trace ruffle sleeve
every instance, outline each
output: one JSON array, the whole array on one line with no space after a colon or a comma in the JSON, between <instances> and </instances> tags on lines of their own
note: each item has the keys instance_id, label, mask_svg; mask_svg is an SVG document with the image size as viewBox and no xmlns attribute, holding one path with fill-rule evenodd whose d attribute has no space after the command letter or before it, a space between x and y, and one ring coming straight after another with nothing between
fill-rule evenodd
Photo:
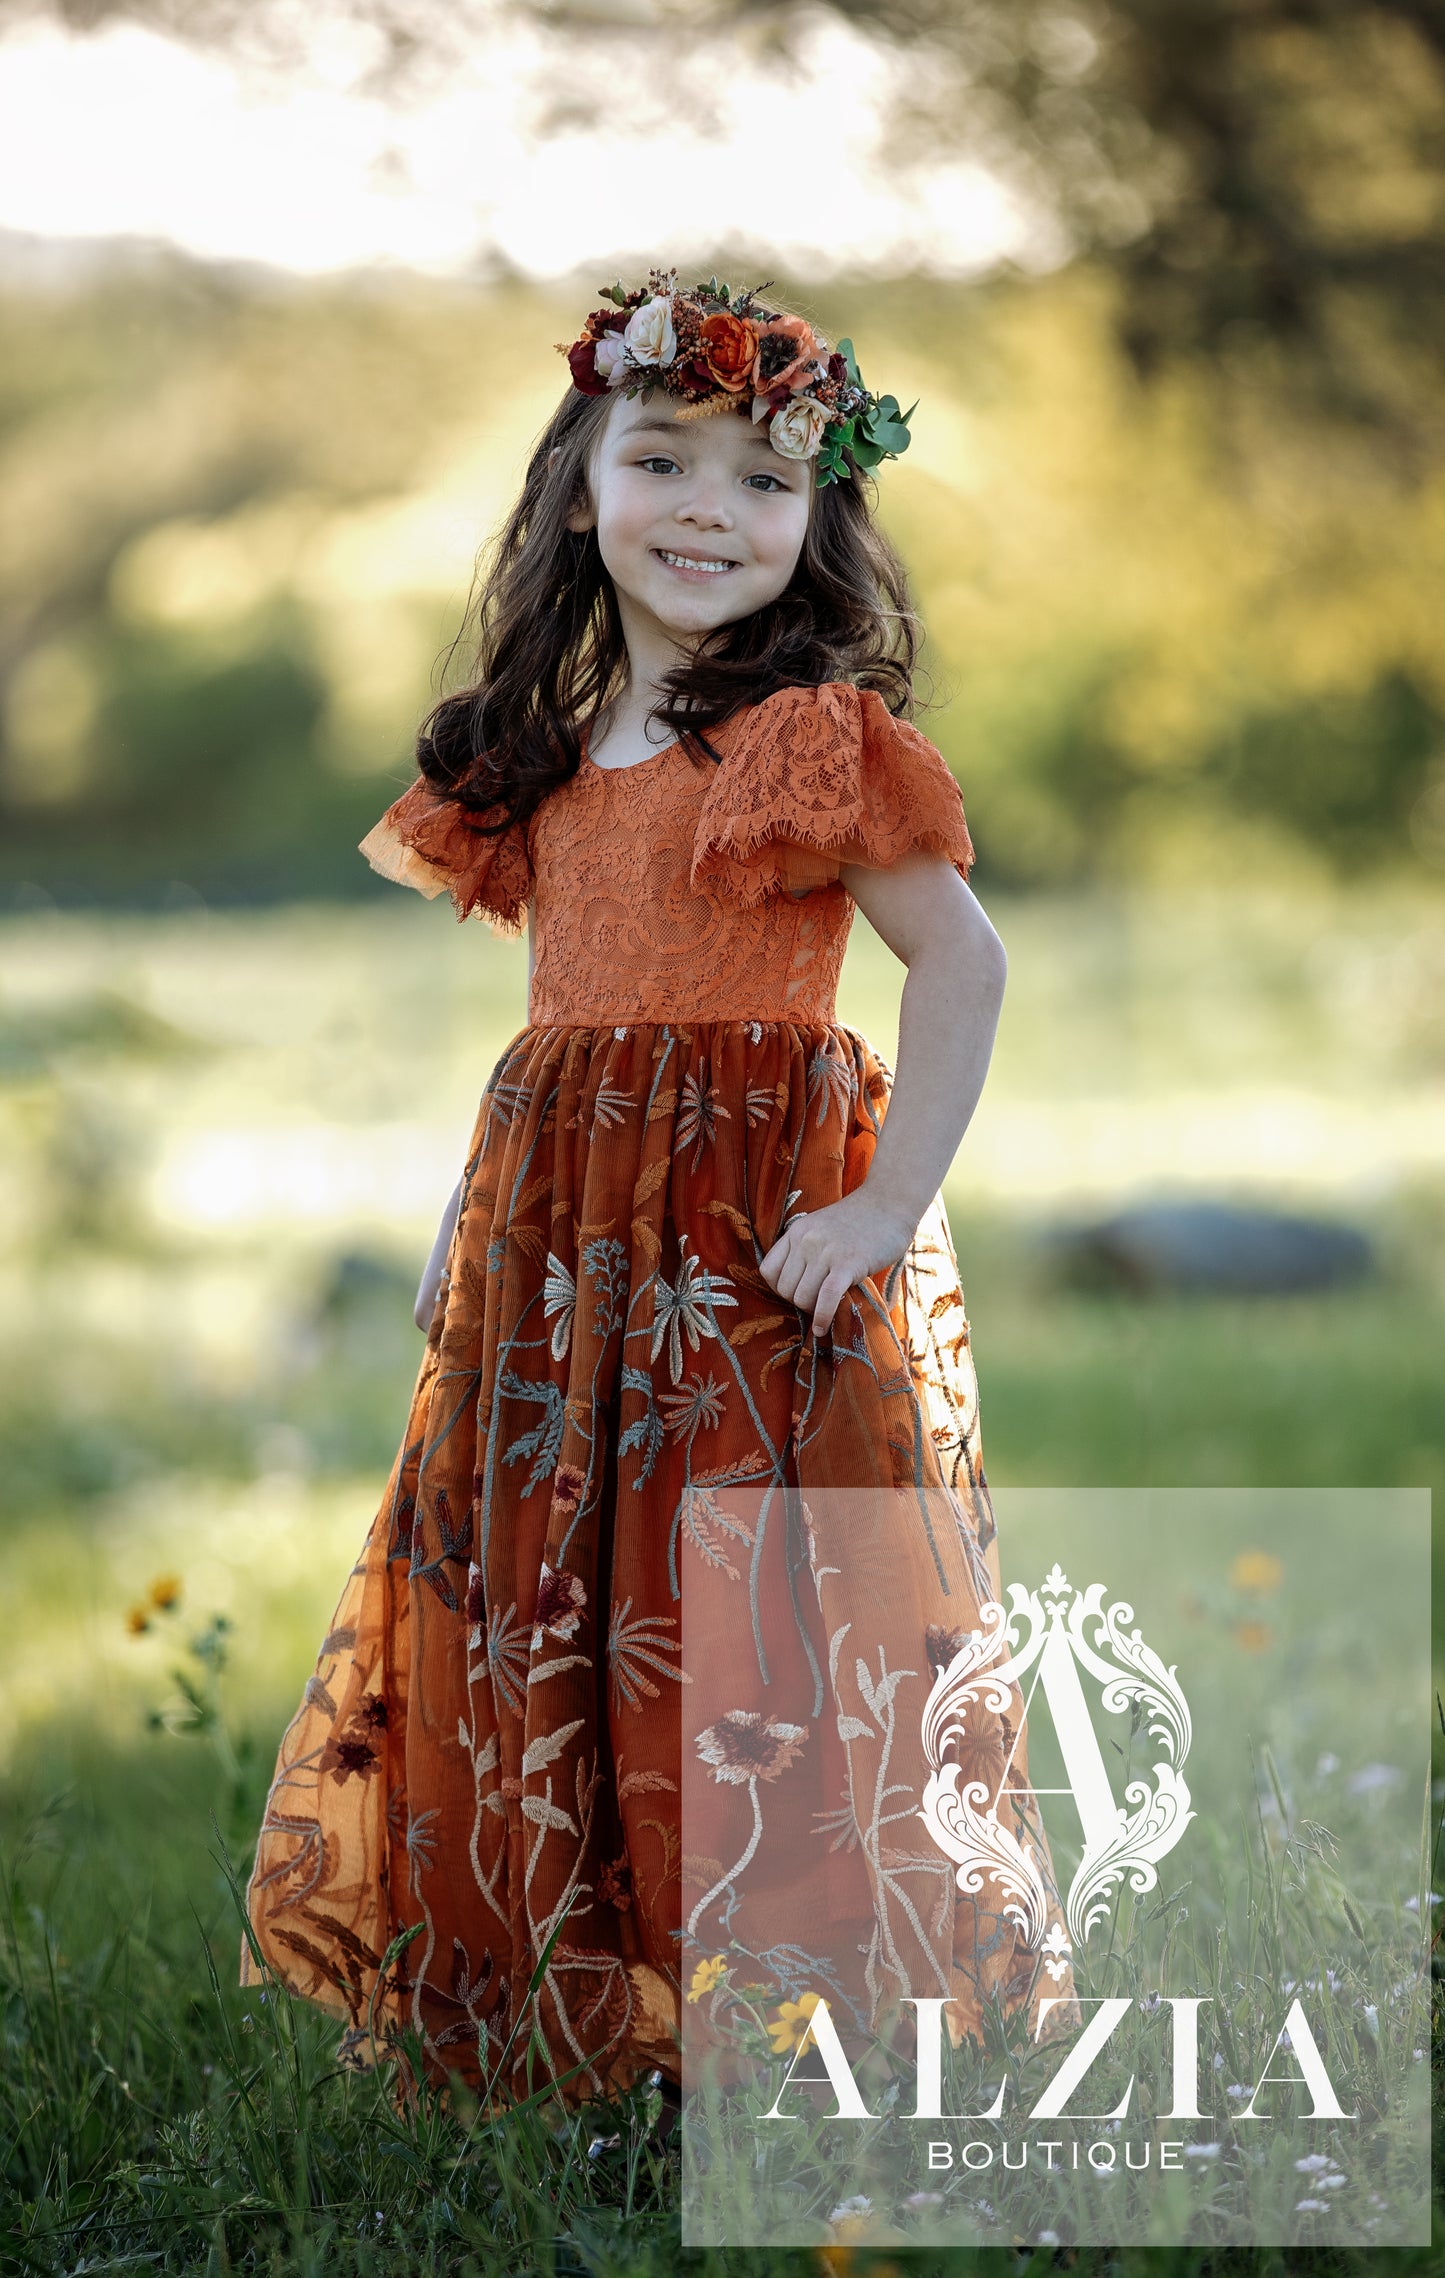
<instances>
[{"instance_id":1,"label":"ruffle sleeve","mask_svg":"<svg viewBox=\"0 0 1445 2278\"><path fill-rule=\"evenodd\" d=\"M498 933L519 934L524 930L526 907L535 888L525 829L516 823L503 833L490 835L478 830L472 812L437 794L419 777L361 842L360 850L375 871L430 898L449 893L460 920L476 910Z\"/></svg>"},{"instance_id":2,"label":"ruffle sleeve","mask_svg":"<svg viewBox=\"0 0 1445 2278\"><path fill-rule=\"evenodd\" d=\"M706 797L695 834L691 870L692 887L721 886L742 906L754 905L780 889L797 895L833 881L845 863L887 869L912 850L943 853L966 879L974 855L958 785L940 753L916 728L891 716L878 693L834 683L780 691L721 732L722 760Z\"/></svg>"}]
</instances>

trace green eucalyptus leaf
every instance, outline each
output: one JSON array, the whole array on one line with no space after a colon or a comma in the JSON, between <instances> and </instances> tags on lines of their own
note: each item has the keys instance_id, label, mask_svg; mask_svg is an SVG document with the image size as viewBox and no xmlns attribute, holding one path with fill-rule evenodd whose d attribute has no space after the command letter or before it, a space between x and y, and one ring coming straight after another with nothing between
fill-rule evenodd
<instances>
[{"instance_id":1,"label":"green eucalyptus leaf","mask_svg":"<svg viewBox=\"0 0 1445 2278\"><path fill-rule=\"evenodd\" d=\"M876 466L886 457L891 455L885 448L876 443L859 438L852 446L853 457L861 468L868 470Z\"/></svg>"},{"instance_id":2,"label":"green eucalyptus leaf","mask_svg":"<svg viewBox=\"0 0 1445 2278\"><path fill-rule=\"evenodd\" d=\"M848 376L852 384L861 388L863 384L857 365L852 340L845 338L838 342L838 351L844 358Z\"/></svg>"}]
</instances>

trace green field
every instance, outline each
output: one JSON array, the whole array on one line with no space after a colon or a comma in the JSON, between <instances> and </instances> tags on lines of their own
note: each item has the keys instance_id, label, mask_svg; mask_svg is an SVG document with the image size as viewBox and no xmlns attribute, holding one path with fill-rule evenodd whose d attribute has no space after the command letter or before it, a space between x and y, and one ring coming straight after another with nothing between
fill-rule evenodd
<instances>
[{"instance_id":1,"label":"green field","mask_svg":"<svg viewBox=\"0 0 1445 2278\"><path fill-rule=\"evenodd\" d=\"M220 915L189 905L162 917L17 916L0 927L0 1270L6 1294L0 1413L4 1490L0 1764L4 1808L0 2103L7 2263L26 2271L659 2271L672 2266L677 2174L633 2126L592 2159L585 2125L555 2135L537 2114L464 2138L441 2112L399 2118L372 2082L336 2073L331 2029L233 1990L238 1924L220 1850L242 1870L276 1742L383 1482L419 1352L410 1294L489 1069L524 1015L521 951L401 895L371 904ZM1445 924L1424 895L1300 887L1290 893L1094 895L990 905L1011 952L1009 997L991 1087L946 1188L976 1339L989 1475L999 1487L1445 1486ZM1327 1297L1243 1301L1085 1294L1060 1278L1050 1230L1146 1193L1263 1196L1360 1223L1376 1242L1376 1276ZM899 969L860 927L839 1009L892 1051ZM131 1635L126 1616L165 1575L179 1579L180 1603ZM1177 2250L1170 2272L1218 2267L1205 2250ZM984 2267L1027 2267L1002 2249Z\"/></svg>"}]
</instances>

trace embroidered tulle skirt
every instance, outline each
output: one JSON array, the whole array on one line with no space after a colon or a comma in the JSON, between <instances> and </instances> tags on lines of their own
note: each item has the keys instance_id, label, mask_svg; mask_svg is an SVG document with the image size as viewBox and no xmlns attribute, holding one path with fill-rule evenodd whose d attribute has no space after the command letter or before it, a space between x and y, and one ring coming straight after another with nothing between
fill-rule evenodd
<instances>
[{"instance_id":1,"label":"embroidered tulle skirt","mask_svg":"<svg viewBox=\"0 0 1445 2278\"><path fill-rule=\"evenodd\" d=\"M935 1202L899 1268L849 1290L827 1340L764 1282L758 1265L792 1212L819 1210L862 1182L887 1103L890 1074L862 1034L834 1023L730 1022L526 1027L499 1061L481 1099L448 1266L393 1472L280 1751L250 1886L250 1920L269 1967L288 1985L346 2018L354 2044L414 2029L436 2077L522 2074L532 2024L569 2095L595 2093L657 2065L676 2078L684 1991L725 1932L781 2000L805 1983L811 1920L874 1981L892 1887L873 1805L882 1746L856 1693L864 1661L906 1674L918 1700L998 1582L993 1520L981 1467L969 1332L946 1218ZM940 1859L921 1964L970 2032L992 1998L1015 2010L1035 1991L1035 1959L997 1902L964 1896ZM1002 1717L982 1746L1053 1886L1019 1733ZM789 1791L838 1803L780 1882L750 1830L790 1813ZM898 1489L883 1542L857 1489ZM893 1844L927 1845L915 1816L894 1811Z\"/></svg>"}]
</instances>

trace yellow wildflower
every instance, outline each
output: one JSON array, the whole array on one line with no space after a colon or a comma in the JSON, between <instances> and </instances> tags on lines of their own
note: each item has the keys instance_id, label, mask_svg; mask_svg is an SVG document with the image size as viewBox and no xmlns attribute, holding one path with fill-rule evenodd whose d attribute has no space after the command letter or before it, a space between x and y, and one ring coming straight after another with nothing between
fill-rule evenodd
<instances>
[{"instance_id":1,"label":"yellow wildflower","mask_svg":"<svg viewBox=\"0 0 1445 2278\"><path fill-rule=\"evenodd\" d=\"M688 2003L695 2004L714 1989L720 1980L727 1972L729 1965L723 1955L701 1960L695 1967L686 1997Z\"/></svg>"},{"instance_id":2,"label":"yellow wildflower","mask_svg":"<svg viewBox=\"0 0 1445 2278\"><path fill-rule=\"evenodd\" d=\"M128 1609L125 1619L126 1630L133 1636L138 1636L147 1632L150 1626L150 1618L147 1608L142 1605L135 1605Z\"/></svg>"},{"instance_id":3,"label":"yellow wildflower","mask_svg":"<svg viewBox=\"0 0 1445 2278\"><path fill-rule=\"evenodd\" d=\"M1244 1621L1235 1625L1234 1634L1235 1641L1243 1650L1254 1653L1261 1653L1269 1650L1273 1642L1273 1632L1268 1624L1256 1621Z\"/></svg>"},{"instance_id":4,"label":"yellow wildflower","mask_svg":"<svg viewBox=\"0 0 1445 2278\"><path fill-rule=\"evenodd\" d=\"M801 2048L808 2034L811 2017L821 1997L816 1993L806 1992L797 2002L783 2001L768 2028L774 2055L785 2055Z\"/></svg>"},{"instance_id":5,"label":"yellow wildflower","mask_svg":"<svg viewBox=\"0 0 1445 2278\"><path fill-rule=\"evenodd\" d=\"M1257 1595L1271 1594L1281 1586L1284 1569L1279 1558L1270 1553L1251 1549L1236 1556L1229 1569L1229 1583L1238 1590Z\"/></svg>"},{"instance_id":6,"label":"yellow wildflower","mask_svg":"<svg viewBox=\"0 0 1445 2278\"><path fill-rule=\"evenodd\" d=\"M842 2202L830 2212L826 2219L835 2239L841 2242L846 2241L866 2240L877 2233L872 2200L864 2195L856 2195Z\"/></svg>"},{"instance_id":7,"label":"yellow wildflower","mask_svg":"<svg viewBox=\"0 0 1445 2278\"><path fill-rule=\"evenodd\" d=\"M181 1595L181 1583L178 1577L167 1574L158 1577L150 1583L148 1594L150 1604L159 1610L171 1610L178 1602Z\"/></svg>"}]
</instances>

